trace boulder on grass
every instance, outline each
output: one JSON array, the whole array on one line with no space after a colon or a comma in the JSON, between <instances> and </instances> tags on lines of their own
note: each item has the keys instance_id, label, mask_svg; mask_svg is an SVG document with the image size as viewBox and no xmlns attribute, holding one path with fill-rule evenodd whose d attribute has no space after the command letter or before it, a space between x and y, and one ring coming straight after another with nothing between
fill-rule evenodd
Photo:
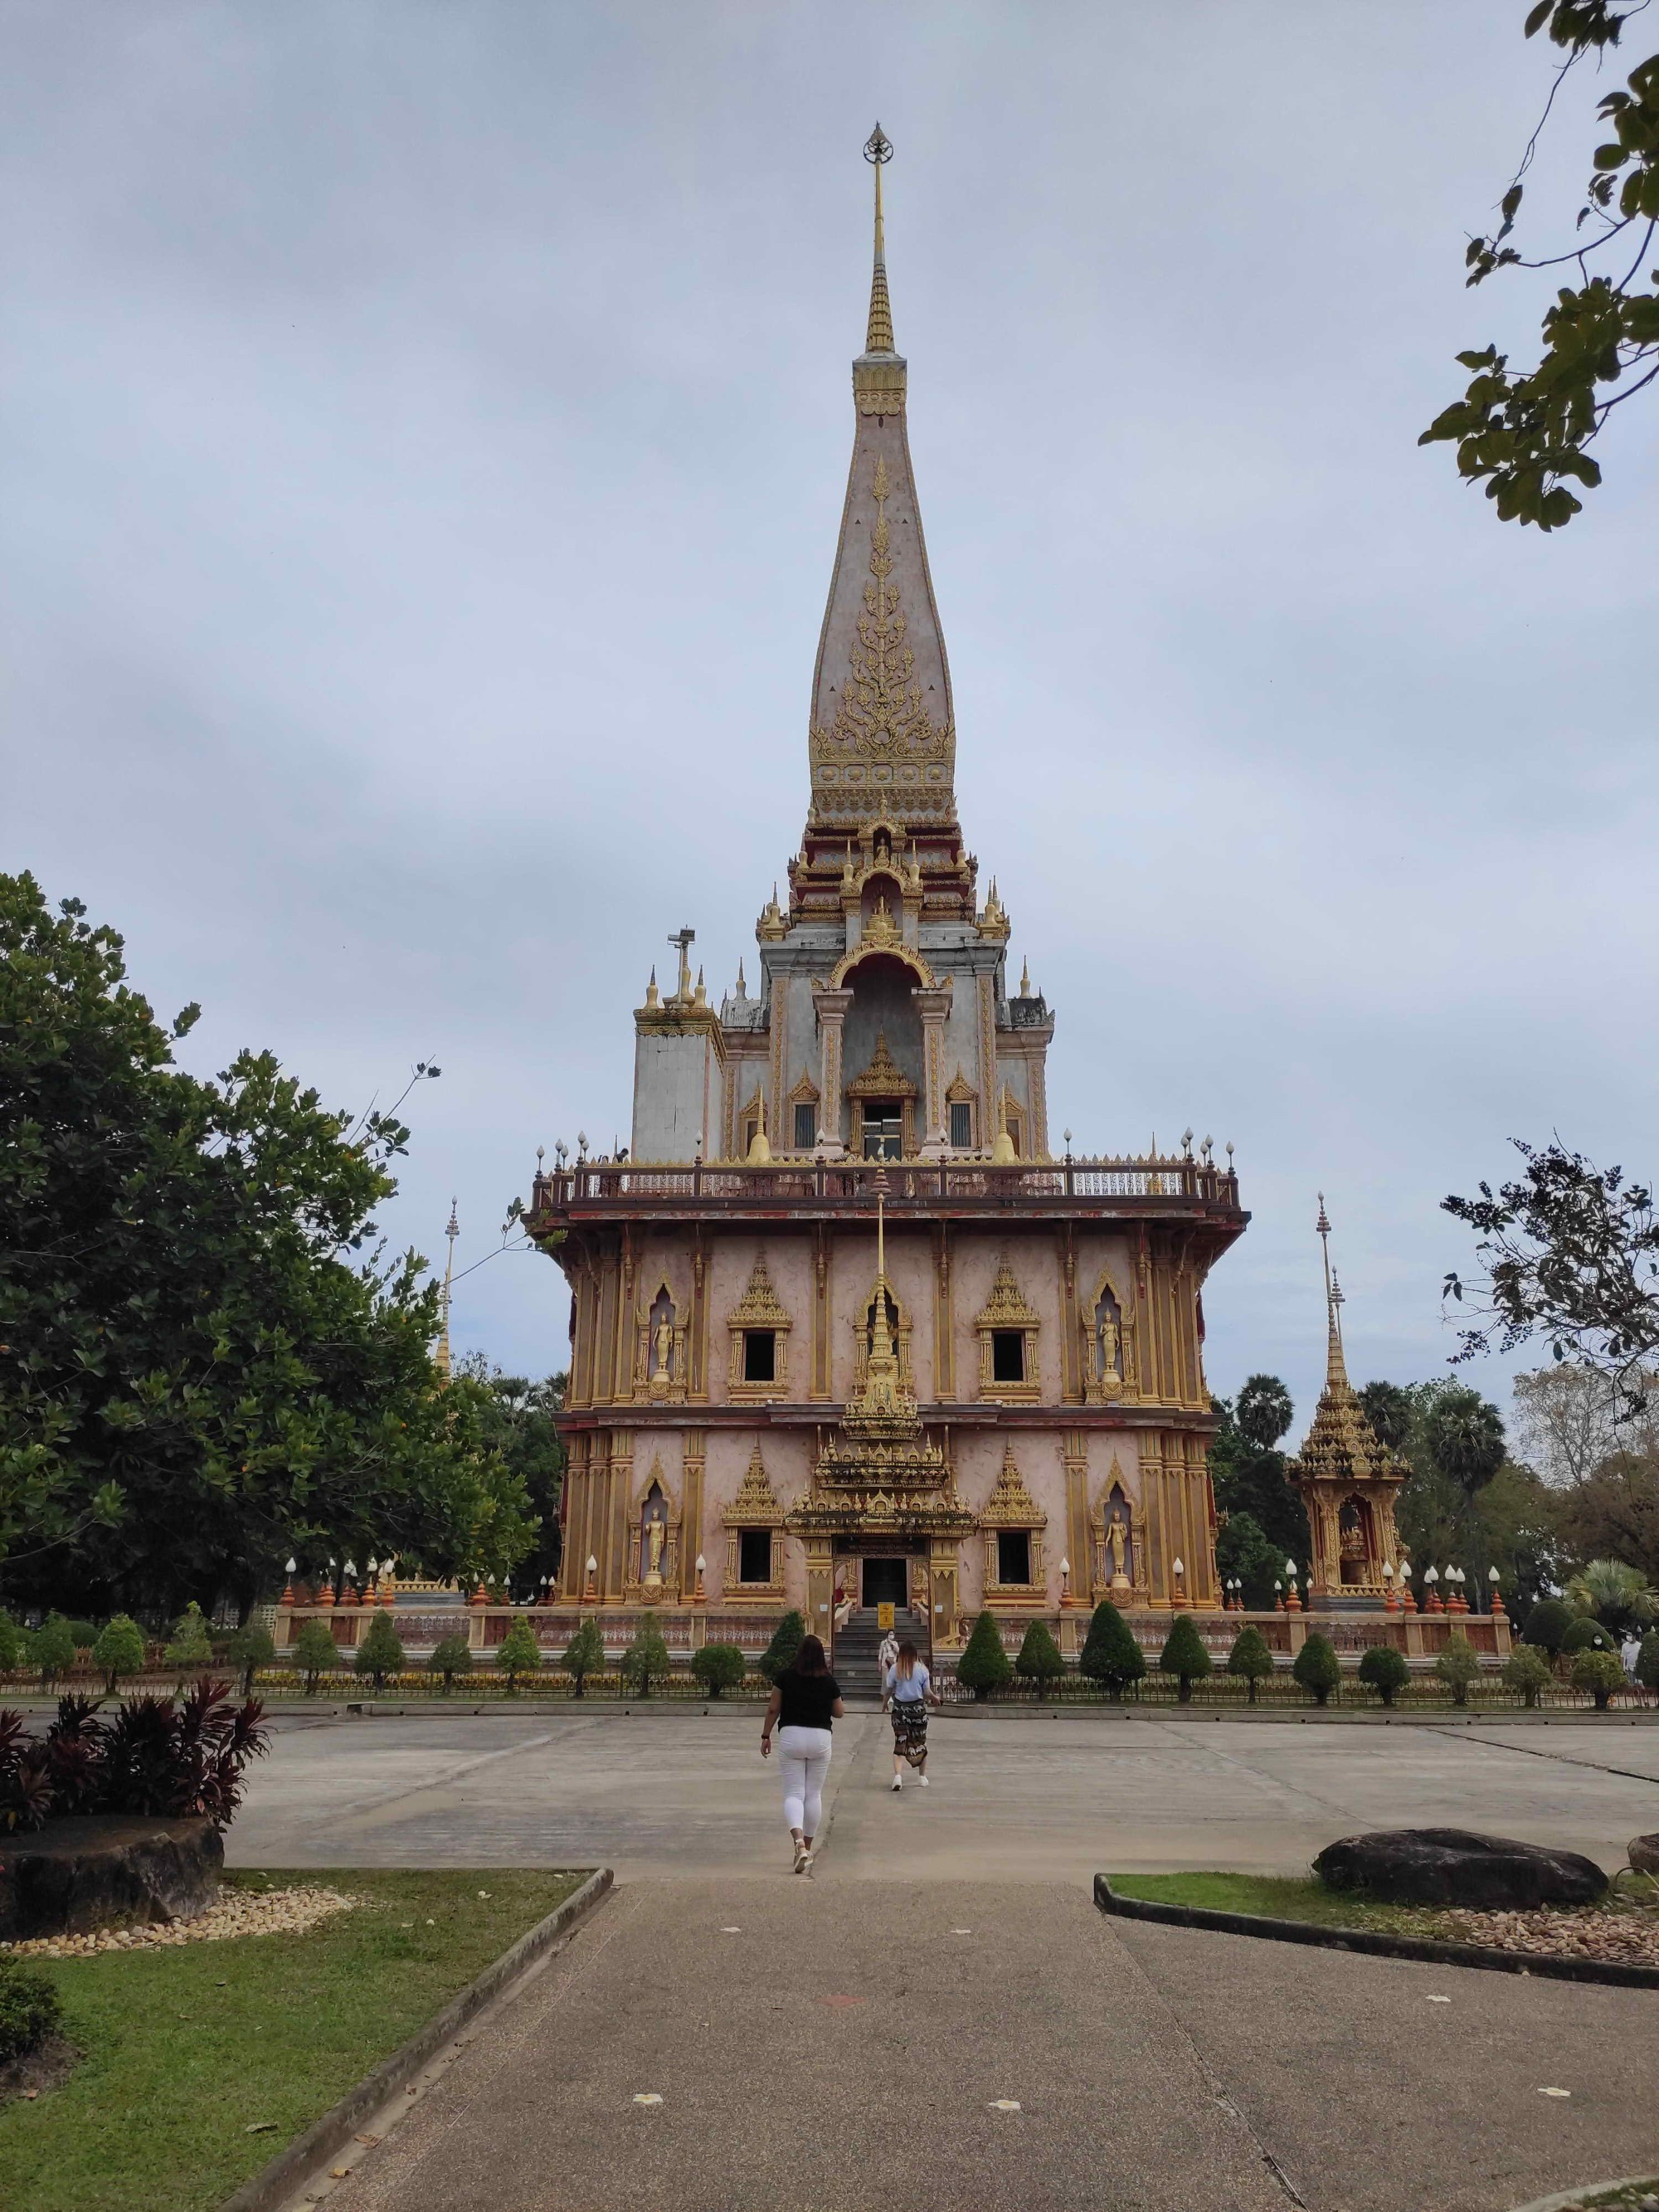
<instances>
[{"instance_id":1,"label":"boulder on grass","mask_svg":"<svg viewBox=\"0 0 1659 2212\"><path fill-rule=\"evenodd\" d=\"M1627 1848L1629 1864L1637 1872L1659 1878L1659 1831L1633 1837Z\"/></svg>"},{"instance_id":2,"label":"boulder on grass","mask_svg":"<svg viewBox=\"0 0 1659 2212\"><path fill-rule=\"evenodd\" d=\"M0 1942L88 1932L100 1927L187 1920L198 1917L213 1903L223 1862L223 1839L211 1820L111 1815L70 1817L52 1821L40 1832L0 1839Z\"/></svg>"},{"instance_id":3,"label":"boulder on grass","mask_svg":"<svg viewBox=\"0 0 1659 2212\"><path fill-rule=\"evenodd\" d=\"M1384 1901L1483 1909L1527 1909L1548 1905L1583 1905L1598 1900L1609 1884L1596 1863L1580 1854L1453 1829L1409 1829L1372 1832L1346 1838L1325 1848L1312 1863L1328 1888L1355 1892Z\"/></svg>"}]
</instances>

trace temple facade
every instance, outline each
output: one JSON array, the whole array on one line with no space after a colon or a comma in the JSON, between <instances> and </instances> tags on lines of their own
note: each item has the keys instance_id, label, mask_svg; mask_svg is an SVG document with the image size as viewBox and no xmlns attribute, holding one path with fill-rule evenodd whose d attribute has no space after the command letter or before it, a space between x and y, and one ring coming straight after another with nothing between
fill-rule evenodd
<instances>
[{"instance_id":1,"label":"temple facade","mask_svg":"<svg viewBox=\"0 0 1659 2212\"><path fill-rule=\"evenodd\" d=\"M1246 1225L1234 1174L1188 1135L1173 1155L1078 1154L1051 1127L1047 1070L1056 1016L1025 973L1009 975L1010 915L964 842L955 792L955 707L908 440L908 367L895 344L883 235L882 172L890 149L878 131L866 149L875 178L875 257L865 349L853 363L854 445L805 732L805 823L799 847L757 916L753 971L714 1002L685 928L635 1011L632 1139L617 1159L566 1156L537 1176L526 1224L566 1273L572 1294L562 1606L711 1610L764 1627L791 1606L830 1632L861 1607L895 1604L948 1652L981 1607L1060 1622L1109 1594L1127 1610L1219 1609L1207 1444L1214 1424L1202 1365L1206 1275Z\"/></svg>"}]
</instances>

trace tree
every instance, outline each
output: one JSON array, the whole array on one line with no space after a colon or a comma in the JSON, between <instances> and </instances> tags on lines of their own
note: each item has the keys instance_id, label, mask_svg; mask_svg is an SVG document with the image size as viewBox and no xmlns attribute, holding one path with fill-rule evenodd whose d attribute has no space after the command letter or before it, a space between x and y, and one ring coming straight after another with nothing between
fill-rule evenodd
<instances>
[{"instance_id":1,"label":"tree","mask_svg":"<svg viewBox=\"0 0 1659 2212\"><path fill-rule=\"evenodd\" d=\"M1659 1607L1659 1600L1640 1570L1613 1559L1591 1559L1570 1578L1566 1587L1567 1600L1581 1613L1599 1619L1615 1636L1651 1625Z\"/></svg>"},{"instance_id":2,"label":"tree","mask_svg":"<svg viewBox=\"0 0 1659 2212\"><path fill-rule=\"evenodd\" d=\"M228 1641L226 1657L239 1672L242 1695L246 1698L252 1694L255 1676L260 1668L273 1667L276 1661L276 1650L274 1638L266 1626L250 1623L235 1630Z\"/></svg>"},{"instance_id":3,"label":"tree","mask_svg":"<svg viewBox=\"0 0 1659 2212\"><path fill-rule=\"evenodd\" d=\"M1273 1450L1288 1431L1294 1416L1293 1402L1285 1384L1276 1376L1259 1372L1249 1377L1240 1389L1235 1403L1233 1418L1241 1434L1260 1451Z\"/></svg>"},{"instance_id":4,"label":"tree","mask_svg":"<svg viewBox=\"0 0 1659 2212\"><path fill-rule=\"evenodd\" d=\"M1190 1613L1183 1612L1177 1614L1159 1659L1159 1671L1178 1680L1178 1701L1184 1705L1191 1702L1193 1681L1207 1678L1213 1669L1211 1656L1200 1638Z\"/></svg>"},{"instance_id":5,"label":"tree","mask_svg":"<svg viewBox=\"0 0 1659 2212\"><path fill-rule=\"evenodd\" d=\"M64 1616L53 1612L31 1638L30 1654L33 1665L40 1674L43 1687L48 1686L58 1674L67 1672L74 1664L76 1649L70 1626Z\"/></svg>"},{"instance_id":6,"label":"tree","mask_svg":"<svg viewBox=\"0 0 1659 2212\"><path fill-rule=\"evenodd\" d=\"M793 1609L783 1614L758 1664L758 1671L769 1681L775 1684L780 1675L792 1666L806 1632L805 1621L799 1612Z\"/></svg>"},{"instance_id":7,"label":"tree","mask_svg":"<svg viewBox=\"0 0 1659 2212\"><path fill-rule=\"evenodd\" d=\"M1371 1645L1362 1654L1358 1670L1358 1680L1366 1686L1376 1690L1384 1706L1391 1709L1399 1691L1408 1684L1411 1672L1405 1656L1392 1645Z\"/></svg>"},{"instance_id":8,"label":"tree","mask_svg":"<svg viewBox=\"0 0 1659 2212\"><path fill-rule=\"evenodd\" d=\"M1002 1687L1011 1680L1013 1672L1002 1642L999 1625L988 1608L981 1610L957 1666L957 1680L971 1691L975 1700L983 1700L992 1690Z\"/></svg>"},{"instance_id":9,"label":"tree","mask_svg":"<svg viewBox=\"0 0 1659 2212\"><path fill-rule=\"evenodd\" d=\"M0 1608L0 1672L11 1672L19 1665L22 1650L21 1634L9 1613Z\"/></svg>"},{"instance_id":10,"label":"tree","mask_svg":"<svg viewBox=\"0 0 1659 2212\"><path fill-rule=\"evenodd\" d=\"M1479 1677L1481 1670L1479 1656L1465 1635L1454 1632L1436 1660L1435 1669L1437 1677L1450 1686L1454 1705L1460 1706L1467 1705L1468 1688Z\"/></svg>"},{"instance_id":11,"label":"tree","mask_svg":"<svg viewBox=\"0 0 1659 2212\"><path fill-rule=\"evenodd\" d=\"M1095 1608L1079 1665L1080 1674L1103 1685L1113 1700L1120 1702L1126 1686L1144 1678L1146 1660L1139 1644L1115 1604L1103 1600Z\"/></svg>"},{"instance_id":12,"label":"tree","mask_svg":"<svg viewBox=\"0 0 1659 2212\"><path fill-rule=\"evenodd\" d=\"M387 1610L375 1609L367 1632L355 1654L354 1663L357 1676L368 1678L377 1695L383 1687L386 1675L400 1674L405 1665L404 1648Z\"/></svg>"},{"instance_id":13,"label":"tree","mask_svg":"<svg viewBox=\"0 0 1659 2212\"><path fill-rule=\"evenodd\" d=\"M1288 1555L1304 1559L1310 1553L1308 1525L1302 1501L1287 1480L1285 1457L1276 1446L1291 1425L1294 1409L1288 1392L1279 1378L1261 1374L1251 1376L1241 1389L1236 1404L1222 1398L1215 1401L1219 1424L1210 1447L1209 1465L1216 1504L1230 1527L1236 1517L1245 1516L1263 1534L1279 1564ZM1246 1565L1234 1563L1228 1570L1249 1580ZM1234 1540L1242 1547L1249 1540L1247 1532ZM1259 1574L1255 1594L1261 1599Z\"/></svg>"},{"instance_id":14,"label":"tree","mask_svg":"<svg viewBox=\"0 0 1659 2212\"><path fill-rule=\"evenodd\" d=\"M1042 1699L1048 1682L1062 1677L1066 1670L1065 1661L1046 1622L1034 1619L1028 1626L1014 1664L1014 1672L1020 1679L1036 1682L1039 1700Z\"/></svg>"},{"instance_id":15,"label":"tree","mask_svg":"<svg viewBox=\"0 0 1659 2212\"><path fill-rule=\"evenodd\" d=\"M1292 1663L1291 1674L1297 1684L1312 1693L1318 1706L1324 1707L1334 1692L1340 1693L1341 1671L1337 1654L1329 1638L1317 1631L1310 1632Z\"/></svg>"},{"instance_id":16,"label":"tree","mask_svg":"<svg viewBox=\"0 0 1659 2212\"><path fill-rule=\"evenodd\" d=\"M198 1010L189 1006L165 1030L126 981L121 939L69 900L53 914L32 877L0 876L0 1547L10 1587L26 1593L64 1590L171 1607L191 1593L227 1592L243 1607L278 1583L290 1551L307 1562L393 1551L436 1573L509 1565L532 1537L522 1485L486 1447L477 1386L463 1377L445 1389L429 1354L437 1323L436 1288L415 1254L389 1262L375 1243L374 1210L396 1188L388 1167L409 1138L395 1115L331 1113L265 1054L243 1052L216 1081L188 1075L172 1062Z\"/></svg>"},{"instance_id":17,"label":"tree","mask_svg":"<svg viewBox=\"0 0 1659 2212\"><path fill-rule=\"evenodd\" d=\"M1217 1570L1223 1578L1237 1577L1242 1583L1244 1603L1254 1611L1272 1608L1274 1581L1282 1577L1284 1551L1271 1540L1251 1514L1242 1510L1229 1512L1216 1538Z\"/></svg>"},{"instance_id":18,"label":"tree","mask_svg":"<svg viewBox=\"0 0 1659 2212\"><path fill-rule=\"evenodd\" d=\"M1415 1418L1415 1402L1411 1390L1380 1379L1364 1384L1357 1394L1364 1413L1375 1435L1386 1449L1401 1455L1407 1452Z\"/></svg>"},{"instance_id":19,"label":"tree","mask_svg":"<svg viewBox=\"0 0 1659 2212\"><path fill-rule=\"evenodd\" d=\"M496 1649L495 1663L507 1679L509 1694L516 1695L518 1680L521 1674L534 1675L541 1667L541 1650L530 1620L521 1614L514 1617L501 1645Z\"/></svg>"},{"instance_id":20,"label":"tree","mask_svg":"<svg viewBox=\"0 0 1659 2212\"><path fill-rule=\"evenodd\" d=\"M1626 1686L1626 1678L1621 1661L1615 1652L1589 1649L1579 1651L1573 1660L1571 1679L1574 1687L1591 1692L1597 1711L1607 1711L1611 1696Z\"/></svg>"},{"instance_id":21,"label":"tree","mask_svg":"<svg viewBox=\"0 0 1659 2212\"><path fill-rule=\"evenodd\" d=\"M1583 57L1616 46L1624 24L1644 4L1618 5L1612 0L1537 0L1525 19L1526 37L1547 29L1552 44L1566 51L1539 122L1501 202L1501 228L1469 242L1465 258L1472 287L1501 269L1554 270L1572 264L1581 283L1560 287L1542 319L1543 349L1534 368L1513 374L1494 345L1459 353L1459 362L1474 374L1463 398L1443 410L1418 442L1455 442L1459 471L1468 482L1484 481L1499 518L1550 530L1569 522L1583 506L1565 479L1593 488L1601 481L1599 465L1587 452L1612 411L1659 376L1659 276L1648 259L1659 216L1659 53L1638 64L1623 88L1604 96L1596 111L1613 135L1596 148L1572 237L1561 251L1528 259L1510 242L1525 191L1523 181L1561 82ZM1592 275L1589 260L1605 251L1612 263Z\"/></svg>"},{"instance_id":22,"label":"tree","mask_svg":"<svg viewBox=\"0 0 1659 2212\"><path fill-rule=\"evenodd\" d=\"M428 1671L441 1679L444 1696L451 1695L456 1677L471 1672L472 1655L467 1638L457 1632L442 1637L435 1646L428 1662Z\"/></svg>"},{"instance_id":23,"label":"tree","mask_svg":"<svg viewBox=\"0 0 1659 2212\"><path fill-rule=\"evenodd\" d=\"M1577 1618L1574 1608L1563 1599L1551 1598L1539 1601L1528 1614L1523 1638L1528 1644L1542 1650L1553 1656L1560 1651L1564 1637Z\"/></svg>"},{"instance_id":24,"label":"tree","mask_svg":"<svg viewBox=\"0 0 1659 2212\"><path fill-rule=\"evenodd\" d=\"M1598 1469L1624 1451L1651 1458L1659 1452L1659 1372L1645 1368L1632 1378L1632 1387L1642 1409L1633 1417L1613 1378L1601 1369L1571 1358L1516 1376L1512 1386L1517 1455L1553 1489L1571 1492L1593 1477Z\"/></svg>"},{"instance_id":25,"label":"tree","mask_svg":"<svg viewBox=\"0 0 1659 2212\"><path fill-rule=\"evenodd\" d=\"M1497 1407L1473 1390L1443 1387L1425 1408L1425 1443L1435 1468L1452 1478L1470 1498L1492 1478L1504 1463L1506 1447L1504 1423Z\"/></svg>"},{"instance_id":26,"label":"tree","mask_svg":"<svg viewBox=\"0 0 1659 2212\"><path fill-rule=\"evenodd\" d=\"M135 1622L126 1614L117 1614L103 1627L92 1649L93 1662L106 1676L107 1693L115 1694L120 1677L141 1673L145 1664L146 1649L143 1636Z\"/></svg>"},{"instance_id":27,"label":"tree","mask_svg":"<svg viewBox=\"0 0 1659 2212\"><path fill-rule=\"evenodd\" d=\"M1635 1679L1644 1688L1659 1692L1659 1630L1651 1631L1642 1639L1633 1672Z\"/></svg>"},{"instance_id":28,"label":"tree","mask_svg":"<svg viewBox=\"0 0 1659 2212\"><path fill-rule=\"evenodd\" d=\"M1558 1523L1562 1542L1571 1554L1581 1559L1614 1559L1640 1571L1650 1582L1659 1582L1659 1449L1617 1453L1607 1458L1559 1501Z\"/></svg>"},{"instance_id":29,"label":"tree","mask_svg":"<svg viewBox=\"0 0 1659 2212\"><path fill-rule=\"evenodd\" d=\"M512 1567L509 1581L512 1594L521 1602L535 1602L545 1582L557 1584L562 1556L560 1505L567 1456L555 1423L562 1407L568 1377L562 1371L535 1381L494 1368L483 1354L473 1354L461 1363L457 1372L477 1385L483 1394L482 1419L488 1443L512 1479L521 1484L529 1510L540 1522L533 1540Z\"/></svg>"},{"instance_id":30,"label":"tree","mask_svg":"<svg viewBox=\"0 0 1659 2212\"><path fill-rule=\"evenodd\" d=\"M1274 1664L1272 1653L1259 1628L1249 1625L1237 1634L1226 1662L1227 1673L1248 1681L1248 1702L1254 1706L1258 1701L1258 1683L1272 1677Z\"/></svg>"},{"instance_id":31,"label":"tree","mask_svg":"<svg viewBox=\"0 0 1659 2212\"><path fill-rule=\"evenodd\" d=\"M1476 1320L1460 1332L1460 1362L1495 1348L1506 1352L1541 1335L1558 1363L1571 1359L1607 1373L1619 1390L1625 1415L1638 1419L1647 1406L1648 1377L1642 1364L1659 1350L1659 1223L1649 1187L1626 1182L1621 1167L1601 1170L1555 1142L1543 1148L1512 1139L1526 1164L1522 1176L1494 1192L1483 1181L1477 1200L1449 1195L1442 1209L1474 1228L1485 1276L1470 1302ZM1445 1293L1462 1304L1465 1285L1455 1271L1445 1277Z\"/></svg>"},{"instance_id":32,"label":"tree","mask_svg":"<svg viewBox=\"0 0 1659 2212\"><path fill-rule=\"evenodd\" d=\"M1519 1691L1528 1709L1536 1709L1541 1691L1553 1680L1553 1670L1549 1661L1540 1650L1523 1643L1513 1650L1502 1668L1502 1678L1507 1687Z\"/></svg>"},{"instance_id":33,"label":"tree","mask_svg":"<svg viewBox=\"0 0 1659 2212\"><path fill-rule=\"evenodd\" d=\"M647 1609L639 1616L634 1638L623 1654L622 1670L625 1680L636 1684L638 1695L642 1698L650 1697L652 1680L666 1675L670 1667L670 1655L654 1610Z\"/></svg>"},{"instance_id":34,"label":"tree","mask_svg":"<svg viewBox=\"0 0 1659 2212\"><path fill-rule=\"evenodd\" d=\"M1581 1613L1571 1622L1562 1635L1559 1649L1559 1656L1569 1659L1585 1650L1613 1651L1615 1639L1607 1627Z\"/></svg>"},{"instance_id":35,"label":"tree","mask_svg":"<svg viewBox=\"0 0 1659 2212\"><path fill-rule=\"evenodd\" d=\"M574 1697L580 1698L585 1695L585 1680L590 1673L603 1670L605 1656L602 1637L597 1621L589 1614L582 1618L564 1654L563 1668L574 1683Z\"/></svg>"},{"instance_id":36,"label":"tree","mask_svg":"<svg viewBox=\"0 0 1659 2212\"><path fill-rule=\"evenodd\" d=\"M690 1670L714 1701L720 1698L726 1690L740 1687L748 1666L742 1648L731 1643L718 1642L705 1644L691 1654Z\"/></svg>"},{"instance_id":37,"label":"tree","mask_svg":"<svg viewBox=\"0 0 1659 2212\"><path fill-rule=\"evenodd\" d=\"M307 1695L315 1695L321 1674L334 1672L339 1666L339 1656L331 1629L322 1620L313 1619L304 1621L294 1646L294 1664L305 1678Z\"/></svg>"},{"instance_id":38,"label":"tree","mask_svg":"<svg viewBox=\"0 0 1659 2212\"><path fill-rule=\"evenodd\" d=\"M197 1602L192 1599L174 1625L172 1638L165 1649L166 1663L183 1678L187 1673L202 1671L211 1665L213 1654L208 1626Z\"/></svg>"}]
</instances>

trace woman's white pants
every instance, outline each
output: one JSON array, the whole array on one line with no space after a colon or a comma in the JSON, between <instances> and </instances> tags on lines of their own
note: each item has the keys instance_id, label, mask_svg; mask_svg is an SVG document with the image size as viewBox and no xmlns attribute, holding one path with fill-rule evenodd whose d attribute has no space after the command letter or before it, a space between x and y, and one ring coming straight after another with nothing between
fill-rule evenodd
<instances>
[{"instance_id":1,"label":"woman's white pants","mask_svg":"<svg viewBox=\"0 0 1659 2212\"><path fill-rule=\"evenodd\" d=\"M816 1835L822 1818L822 1790L831 1759L833 1741L831 1730L791 1725L780 1729L778 1738L787 1826L809 1835Z\"/></svg>"}]
</instances>

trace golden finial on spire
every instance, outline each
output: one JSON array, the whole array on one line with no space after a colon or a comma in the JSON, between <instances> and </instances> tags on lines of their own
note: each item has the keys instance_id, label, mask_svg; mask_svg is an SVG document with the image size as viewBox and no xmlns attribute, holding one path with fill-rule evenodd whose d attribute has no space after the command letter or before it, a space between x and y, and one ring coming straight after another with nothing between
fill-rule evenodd
<instances>
[{"instance_id":1,"label":"golden finial on spire","mask_svg":"<svg viewBox=\"0 0 1659 2212\"><path fill-rule=\"evenodd\" d=\"M1331 1225L1327 1216L1322 1192L1318 1194L1318 1212L1316 1227L1322 1242L1328 1314L1328 1384L1346 1386L1347 1381L1340 1329L1340 1311L1344 1298L1331 1265L1328 1245Z\"/></svg>"},{"instance_id":2,"label":"golden finial on spire","mask_svg":"<svg viewBox=\"0 0 1659 2212\"><path fill-rule=\"evenodd\" d=\"M456 1199L453 1195L451 1214L445 1231L448 1247L441 1304L441 1328L435 1363L441 1376L447 1381L451 1373L450 1311L454 1244L459 1234Z\"/></svg>"},{"instance_id":3,"label":"golden finial on spire","mask_svg":"<svg viewBox=\"0 0 1659 2212\"><path fill-rule=\"evenodd\" d=\"M881 170L892 157L893 149L878 122L863 150L866 159L874 168L874 252L872 289L866 348L866 353L891 353L896 350L884 261L884 234Z\"/></svg>"}]
</instances>

